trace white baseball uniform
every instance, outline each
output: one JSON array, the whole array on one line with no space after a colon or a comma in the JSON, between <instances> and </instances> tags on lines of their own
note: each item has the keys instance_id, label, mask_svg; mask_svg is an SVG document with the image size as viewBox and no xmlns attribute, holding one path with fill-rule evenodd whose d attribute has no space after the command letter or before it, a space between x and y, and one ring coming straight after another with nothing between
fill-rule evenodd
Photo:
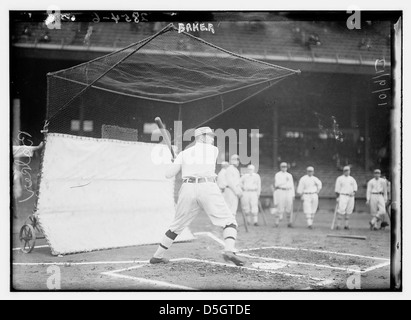
<instances>
[{"instance_id":1,"label":"white baseball uniform","mask_svg":"<svg viewBox=\"0 0 411 320\"><path fill-rule=\"evenodd\" d=\"M227 187L224 191L223 195L226 202L232 214L236 217L238 206L239 198L236 194L241 192L241 178L239 170L233 165L230 165L226 170L225 178L226 176Z\"/></svg>"},{"instance_id":2,"label":"white baseball uniform","mask_svg":"<svg viewBox=\"0 0 411 320\"><path fill-rule=\"evenodd\" d=\"M312 225L314 218L318 208L319 198L318 194L322 188L322 183L317 177L313 176L305 175L300 179L297 190L297 193L302 195L303 206L303 210L306 216L308 225Z\"/></svg>"},{"instance_id":3,"label":"white baseball uniform","mask_svg":"<svg viewBox=\"0 0 411 320\"><path fill-rule=\"evenodd\" d=\"M163 258L164 253L168 250L178 236L194 219L201 211L205 211L214 225L219 226L223 228L224 247L225 247L223 256L225 261L230 261L239 266L244 265L243 261L234 255L237 233L237 223L235 218L230 211L216 182L216 176L215 172L218 153L218 148L211 144L211 140L207 134L212 134L211 128L207 127L195 129L196 144L181 152L167 170L166 175L167 178L175 177L180 171L182 172L183 184L179 192L179 197L176 209L176 216L169 229L164 235L156 251L150 260L150 264L165 263L169 261Z\"/></svg>"},{"instance_id":4,"label":"white baseball uniform","mask_svg":"<svg viewBox=\"0 0 411 320\"><path fill-rule=\"evenodd\" d=\"M386 180L381 178L377 179L373 178L368 182L367 187L367 201L369 201L370 209L371 214L379 219L381 219L385 215L386 211L386 207L385 205L388 200L388 188Z\"/></svg>"},{"instance_id":5,"label":"white baseball uniform","mask_svg":"<svg viewBox=\"0 0 411 320\"><path fill-rule=\"evenodd\" d=\"M347 176L343 175L338 177L336 181L335 192L339 194L339 199L337 212L341 215L351 215L353 212L355 204L355 194L358 190L358 186L356 180L351 176Z\"/></svg>"},{"instance_id":6,"label":"white baseball uniform","mask_svg":"<svg viewBox=\"0 0 411 320\"><path fill-rule=\"evenodd\" d=\"M218 153L218 148L210 144L196 143L195 145L181 152L177 157L173 164L182 164L182 172L183 184L179 192L179 197L176 209L176 215L174 221L170 227L170 231L179 234L187 227L202 210L206 212L213 224L217 226L224 227L231 224L237 225L235 218L231 213L225 202L220 190L215 181L215 166ZM185 179L193 178L208 179L208 181L193 183L184 183Z\"/></svg>"},{"instance_id":7,"label":"white baseball uniform","mask_svg":"<svg viewBox=\"0 0 411 320\"><path fill-rule=\"evenodd\" d=\"M254 216L253 217L254 223L258 223L258 215L259 209L258 205L259 201L259 197L261 193L261 179L259 174L255 173L249 174L251 173L245 173L241 178L241 185L243 192L241 199L241 204L243 212L247 215L249 220L251 219L250 215Z\"/></svg>"},{"instance_id":8,"label":"white baseball uniform","mask_svg":"<svg viewBox=\"0 0 411 320\"><path fill-rule=\"evenodd\" d=\"M274 198L274 204L277 208L278 215L276 219L276 224L283 219L284 213L286 213L290 223L291 221L291 215L293 200L295 195L294 182L291 173L279 171L275 176L275 182L274 187L275 185Z\"/></svg>"},{"instance_id":9,"label":"white baseball uniform","mask_svg":"<svg viewBox=\"0 0 411 320\"><path fill-rule=\"evenodd\" d=\"M217 183L220 189L223 191L227 188L226 172L227 170L226 168L222 168L218 174L217 179Z\"/></svg>"}]
</instances>

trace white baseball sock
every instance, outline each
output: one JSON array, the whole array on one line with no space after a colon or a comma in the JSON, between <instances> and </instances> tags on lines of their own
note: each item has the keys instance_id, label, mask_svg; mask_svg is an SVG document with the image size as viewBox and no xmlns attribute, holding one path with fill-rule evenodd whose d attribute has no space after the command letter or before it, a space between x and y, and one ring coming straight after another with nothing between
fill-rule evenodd
<instances>
[{"instance_id":1,"label":"white baseball sock","mask_svg":"<svg viewBox=\"0 0 411 320\"><path fill-rule=\"evenodd\" d=\"M235 226L233 225L228 225L230 226L226 226L223 231L223 235L225 246L225 251L234 252L235 250L235 243L237 235L237 230Z\"/></svg>"},{"instance_id":2,"label":"white baseball sock","mask_svg":"<svg viewBox=\"0 0 411 320\"><path fill-rule=\"evenodd\" d=\"M178 235L174 233L169 230L166 233L163 237L162 241L161 241L159 246L157 250L154 255L155 258L163 258L165 252L170 248L174 241L177 236Z\"/></svg>"}]
</instances>

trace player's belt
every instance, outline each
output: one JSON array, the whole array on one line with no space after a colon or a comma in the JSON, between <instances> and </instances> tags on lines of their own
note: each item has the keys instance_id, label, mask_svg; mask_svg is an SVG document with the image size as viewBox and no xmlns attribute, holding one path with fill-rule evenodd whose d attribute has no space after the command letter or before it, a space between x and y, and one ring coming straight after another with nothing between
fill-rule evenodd
<instances>
[{"instance_id":1,"label":"player's belt","mask_svg":"<svg viewBox=\"0 0 411 320\"><path fill-rule=\"evenodd\" d=\"M202 183L211 182L215 183L216 181L217 180L213 177L185 177L187 178L183 178L183 183Z\"/></svg>"},{"instance_id":2,"label":"player's belt","mask_svg":"<svg viewBox=\"0 0 411 320\"><path fill-rule=\"evenodd\" d=\"M344 196L354 197L350 194L341 193L340 195L346 195Z\"/></svg>"},{"instance_id":3,"label":"player's belt","mask_svg":"<svg viewBox=\"0 0 411 320\"><path fill-rule=\"evenodd\" d=\"M307 195L313 194L317 194L317 192L304 192L304 194L309 194Z\"/></svg>"},{"instance_id":4,"label":"player's belt","mask_svg":"<svg viewBox=\"0 0 411 320\"><path fill-rule=\"evenodd\" d=\"M291 188L280 188L278 187L275 189L287 191L291 190Z\"/></svg>"},{"instance_id":5,"label":"player's belt","mask_svg":"<svg viewBox=\"0 0 411 320\"><path fill-rule=\"evenodd\" d=\"M259 190L257 189L244 189L244 191L249 192L255 192Z\"/></svg>"},{"instance_id":6,"label":"player's belt","mask_svg":"<svg viewBox=\"0 0 411 320\"><path fill-rule=\"evenodd\" d=\"M382 192L378 192L378 193L373 192L373 193L370 194L379 195L383 195L383 193Z\"/></svg>"}]
</instances>

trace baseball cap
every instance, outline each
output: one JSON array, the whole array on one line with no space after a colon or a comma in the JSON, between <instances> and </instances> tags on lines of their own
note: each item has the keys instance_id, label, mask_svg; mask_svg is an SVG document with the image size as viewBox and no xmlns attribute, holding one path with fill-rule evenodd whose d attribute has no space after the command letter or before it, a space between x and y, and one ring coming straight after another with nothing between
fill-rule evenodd
<instances>
[{"instance_id":1,"label":"baseball cap","mask_svg":"<svg viewBox=\"0 0 411 320\"><path fill-rule=\"evenodd\" d=\"M311 171L309 172L314 171L314 167L310 166L308 168L307 166L307 171Z\"/></svg>"},{"instance_id":2,"label":"baseball cap","mask_svg":"<svg viewBox=\"0 0 411 320\"><path fill-rule=\"evenodd\" d=\"M376 173L381 174L381 170L380 169L376 169L375 171L374 169L374 174L378 174Z\"/></svg>"},{"instance_id":3,"label":"baseball cap","mask_svg":"<svg viewBox=\"0 0 411 320\"><path fill-rule=\"evenodd\" d=\"M348 166L345 166L343 169L343 171L349 171L352 169Z\"/></svg>"},{"instance_id":4,"label":"baseball cap","mask_svg":"<svg viewBox=\"0 0 411 320\"><path fill-rule=\"evenodd\" d=\"M210 127L202 127L195 129L194 134L195 137L206 134L208 135L215 136L214 132L213 131Z\"/></svg>"},{"instance_id":5,"label":"baseball cap","mask_svg":"<svg viewBox=\"0 0 411 320\"><path fill-rule=\"evenodd\" d=\"M239 155L235 154L231 156L231 160L238 160L239 159Z\"/></svg>"},{"instance_id":6,"label":"baseball cap","mask_svg":"<svg viewBox=\"0 0 411 320\"><path fill-rule=\"evenodd\" d=\"M286 162L282 162L280 165L280 167L287 167L288 169L288 164Z\"/></svg>"}]
</instances>

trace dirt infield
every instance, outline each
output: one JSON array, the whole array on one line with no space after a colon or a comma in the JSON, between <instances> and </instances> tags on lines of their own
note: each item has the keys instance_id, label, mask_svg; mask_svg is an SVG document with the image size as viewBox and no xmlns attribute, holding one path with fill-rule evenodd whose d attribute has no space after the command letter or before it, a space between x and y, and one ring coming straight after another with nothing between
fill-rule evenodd
<instances>
[{"instance_id":1,"label":"dirt infield","mask_svg":"<svg viewBox=\"0 0 411 320\"><path fill-rule=\"evenodd\" d=\"M300 213L294 229L290 229L283 225L279 228L273 228L273 217L267 213L268 226L260 219L260 227L250 226L248 234L241 223L241 216L237 217L240 223L237 247L239 256L246 260L246 265L242 268L226 264L221 257L221 230L211 225L206 215L200 215L194 222L191 228L197 239L186 243L177 243L170 249L166 256L173 260L167 265L149 265L148 260L156 249L156 245L151 245L123 248L58 257L53 257L44 240L37 242L38 247L30 254L23 254L19 249L18 234L13 235L13 262L12 270L13 289L18 290L49 290L51 277L58 270L61 280L60 290L242 290L348 290L347 281L356 275L359 288L366 290L389 290L389 273L390 231L369 231L368 226L369 215L362 211L353 215L351 230L331 231L330 227L332 219L332 202L327 203L323 201L322 210L318 213L314 230L306 229L304 216ZM327 233L367 236L367 240L328 238Z\"/></svg>"}]
</instances>

